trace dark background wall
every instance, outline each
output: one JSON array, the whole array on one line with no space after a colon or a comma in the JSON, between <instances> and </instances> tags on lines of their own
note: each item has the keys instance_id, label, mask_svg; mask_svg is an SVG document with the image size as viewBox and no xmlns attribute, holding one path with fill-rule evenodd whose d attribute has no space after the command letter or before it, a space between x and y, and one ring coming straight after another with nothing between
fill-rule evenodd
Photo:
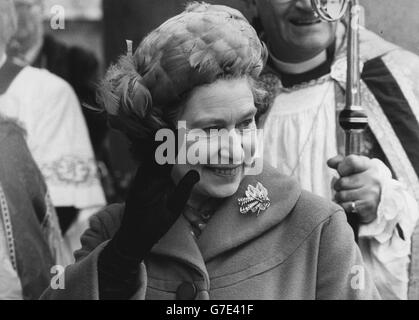
<instances>
[{"instance_id":1,"label":"dark background wall","mask_svg":"<svg viewBox=\"0 0 419 320\"><path fill-rule=\"evenodd\" d=\"M138 45L142 38L149 32L158 26L163 22L172 16L182 12L187 1L182 0L103 0L104 16L105 52L106 62L114 61L117 56L126 50L125 38L134 41L134 46ZM249 7L244 0L208 0L205 2L214 3L222 3L239 9L251 16Z\"/></svg>"}]
</instances>

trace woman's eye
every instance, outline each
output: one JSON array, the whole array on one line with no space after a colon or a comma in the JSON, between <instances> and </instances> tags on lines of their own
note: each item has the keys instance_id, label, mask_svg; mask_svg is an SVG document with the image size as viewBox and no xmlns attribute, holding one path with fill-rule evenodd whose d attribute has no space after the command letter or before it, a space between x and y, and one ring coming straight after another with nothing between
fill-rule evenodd
<instances>
[{"instance_id":1,"label":"woman's eye","mask_svg":"<svg viewBox=\"0 0 419 320\"><path fill-rule=\"evenodd\" d=\"M237 129L247 129L252 127L254 122L254 121L253 117L252 119L249 119L242 122L238 125Z\"/></svg>"},{"instance_id":2,"label":"woman's eye","mask_svg":"<svg viewBox=\"0 0 419 320\"><path fill-rule=\"evenodd\" d=\"M211 127L207 127L202 130L206 131L204 132L211 133L211 131L217 130L218 131L222 129L221 127L217 126L209 126Z\"/></svg>"}]
</instances>

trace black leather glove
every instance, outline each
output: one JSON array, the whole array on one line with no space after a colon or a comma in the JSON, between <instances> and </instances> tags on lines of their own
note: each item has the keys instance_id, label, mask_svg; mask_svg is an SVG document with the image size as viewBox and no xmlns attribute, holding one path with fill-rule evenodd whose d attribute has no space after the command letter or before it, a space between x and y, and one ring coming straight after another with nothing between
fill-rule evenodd
<instances>
[{"instance_id":1,"label":"black leather glove","mask_svg":"<svg viewBox=\"0 0 419 320\"><path fill-rule=\"evenodd\" d=\"M188 200L193 187L199 180L199 174L193 170L189 171L175 187L170 176L161 176L150 174L146 168L142 171L140 167L137 173L127 199L125 209L120 228L112 240L115 246L122 255L132 259L143 260L154 245L165 235L181 214Z\"/></svg>"},{"instance_id":2,"label":"black leather glove","mask_svg":"<svg viewBox=\"0 0 419 320\"><path fill-rule=\"evenodd\" d=\"M150 155L150 159L139 168L131 186L126 202L125 209L120 228L99 256L98 266L99 278L99 295L101 299L127 299L138 289L138 275L140 262L145 258L152 248L169 230L182 212L189 198L193 188L200 178L198 172L191 170L181 179L179 183L175 186L171 178L172 165L158 165L154 159L154 151L158 145L154 144L145 147L145 152Z\"/></svg>"}]
</instances>

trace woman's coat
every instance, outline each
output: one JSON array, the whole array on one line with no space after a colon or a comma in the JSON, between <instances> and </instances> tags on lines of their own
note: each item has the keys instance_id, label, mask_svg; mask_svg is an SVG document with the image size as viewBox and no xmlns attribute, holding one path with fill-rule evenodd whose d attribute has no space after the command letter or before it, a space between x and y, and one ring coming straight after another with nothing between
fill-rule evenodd
<instances>
[{"instance_id":1,"label":"woman's coat","mask_svg":"<svg viewBox=\"0 0 419 320\"><path fill-rule=\"evenodd\" d=\"M141 264L140 285L134 299L284 299L375 299L379 297L368 271L364 269L361 255L342 209L334 204L301 190L293 179L279 175L275 170L265 165L263 173L257 176L247 176L242 182L236 194L225 200L215 213L198 239L193 238L188 220L181 216L169 231L153 248L147 259ZM81 238L82 248L75 253L76 263L65 270L65 288L61 290L48 289L44 294L43 299L98 299L97 258L107 242L118 229L124 209L124 205L112 205L91 218L90 227ZM271 206L259 215L254 214L240 215L237 199L244 196L249 185L256 186L259 181L268 190Z\"/></svg>"}]
</instances>

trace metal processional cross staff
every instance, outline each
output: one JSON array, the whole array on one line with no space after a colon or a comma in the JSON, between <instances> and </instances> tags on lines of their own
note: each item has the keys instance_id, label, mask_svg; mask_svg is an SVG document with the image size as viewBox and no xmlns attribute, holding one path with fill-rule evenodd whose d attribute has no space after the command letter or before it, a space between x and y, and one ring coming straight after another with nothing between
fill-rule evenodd
<instances>
[{"instance_id":1,"label":"metal processional cross staff","mask_svg":"<svg viewBox=\"0 0 419 320\"><path fill-rule=\"evenodd\" d=\"M350 154L360 155L363 142L363 132L369 123L366 115L363 111L360 90L360 60L359 37L359 30L361 23L361 16L363 9L358 0L311 0L312 7L321 19L330 22L339 21L348 11L349 17L347 40L347 71L346 94L346 101L344 110L339 114L339 121L340 125L345 132L345 155L352 155ZM356 241L358 241L359 217L353 212L347 213L348 222L354 231Z\"/></svg>"}]
</instances>

